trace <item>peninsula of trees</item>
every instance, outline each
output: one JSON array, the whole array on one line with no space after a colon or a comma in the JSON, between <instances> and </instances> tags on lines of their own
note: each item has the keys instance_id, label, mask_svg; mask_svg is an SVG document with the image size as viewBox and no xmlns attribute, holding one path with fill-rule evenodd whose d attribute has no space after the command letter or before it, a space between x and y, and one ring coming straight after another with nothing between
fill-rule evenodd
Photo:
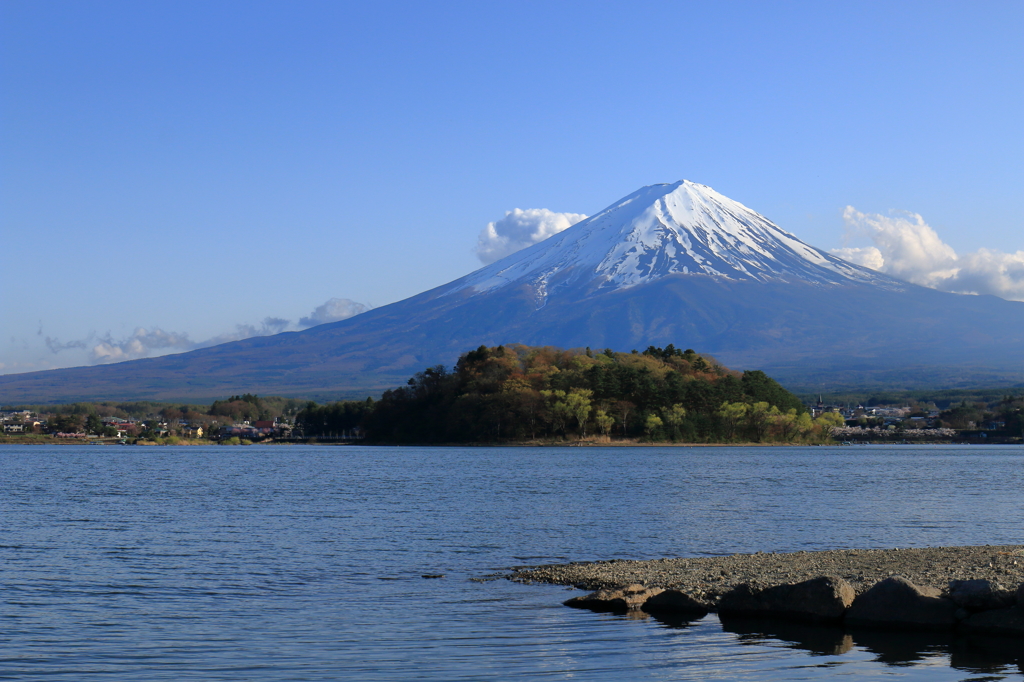
<instances>
[{"instance_id":1,"label":"peninsula of trees","mask_svg":"<svg viewBox=\"0 0 1024 682\"><path fill-rule=\"evenodd\" d=\"M463 355L452 371L439 365L415 374L404 387L386 391L379 401L343 402L320 406L310 403L295 419L306 436L326 436L359 430L371 441L395 443L463 443L627 439L693 442L818 442L828 439L833 428L843 425L841 416L829 413L814 421L799 399L761 371L735 372L690 349L682 351L670 344L666 348L649 347L644 352L619 353L609 349L599 352L519 345L480 347Z\"/></svg>"}]
</instances>

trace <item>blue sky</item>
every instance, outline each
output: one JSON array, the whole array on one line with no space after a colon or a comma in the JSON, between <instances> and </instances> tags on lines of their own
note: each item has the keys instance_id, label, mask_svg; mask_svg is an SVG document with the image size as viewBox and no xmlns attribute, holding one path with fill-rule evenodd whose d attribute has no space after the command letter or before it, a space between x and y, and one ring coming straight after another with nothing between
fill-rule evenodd
<instances>
[{"instance_id":1,"label":"blue sky","mask_svg":"<svg viewBox=\"0 0 1024 682\"><path fill-rule=\"evenodd\" d=\"M892 209L917 213L943 245L959 254L1024 252L1024 2L503 3L65 2L6 0L0 7L0 281L4 297L0 373L96 362L96 346L165 334L185 341L148 352L163 352L296 322L334 297L379 307L457 278L482 265L473 251L482 228L516 208L591 214L643 185L685 178L712 186L822 249L849 247L850 215L887 216Z\"/></svg>"}]
</instances>

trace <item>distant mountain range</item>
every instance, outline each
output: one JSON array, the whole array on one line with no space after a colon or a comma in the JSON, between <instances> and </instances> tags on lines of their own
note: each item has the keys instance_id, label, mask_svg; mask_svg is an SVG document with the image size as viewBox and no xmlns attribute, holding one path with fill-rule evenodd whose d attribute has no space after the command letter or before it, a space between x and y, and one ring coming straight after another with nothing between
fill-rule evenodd
<instances>
[{"instance_id":1,"label":"distant mountain range","mask_svg":"<svg viewBox=\"0 0 1024 682\"><path fill-rule=\"evenodd\" d=\"M1024 304L994 297L951 294L916 286L837 258L803 242L759 214L705 186L683 181L644 187L565 231L443 286L348 319L302 331L248 339L180 354L107 365L0 376L0 403L97 399L207 399L242 392L327 398L363 396L400 383L426 366L454 363L460 353L480 345L515 343L629 350L670 343L713 355L732 368L764 370L795 391L871 388L956 387L966 385L1024 385Z\"/></svg>"}]
</instances>

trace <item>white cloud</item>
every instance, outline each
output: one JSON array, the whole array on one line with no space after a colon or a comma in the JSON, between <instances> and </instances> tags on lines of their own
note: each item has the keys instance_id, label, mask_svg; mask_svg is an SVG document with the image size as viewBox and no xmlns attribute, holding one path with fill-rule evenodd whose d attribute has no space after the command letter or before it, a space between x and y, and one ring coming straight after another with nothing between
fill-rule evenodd
<instances>
[{"instance_id":1,"label":"white cloud","mask_svg":"<svg viewBox=\"0 0 1024 682\"><path fill-rule=\"evenodd\" d=\"M583 214L553 212L547 209L516 209L507 212L503 219L489 223L480 233L475 253L481 262L488 264L556 234L588 217Z\"/></svg>"},{"instance_id":2,"label":"white cloud","mask_svg":"<svg viewBox=\"0 0 1024 682\"><path fill-rule=\"evenodd\" d=\"M109 334L90 348L90 353L93 364L101 364L148 357L152 351L169 349L182 351L189 350L195 347L187 335L173 332L167 332L159 328L151 330L140 327L135 329L134 333L125 339L115 340Z\"/></svg>"},{"instance_id":3,"label":"white cloud","mask_svg":"<svg viewBox=\"0 0 1024 682\"><path fill-rule=\"evenodd\" d=\"M877 271L882 271L885 264L884 257L879 249L875 247L862 247L860 248L850 248L832 249L831 253L843 259Z\"/></svg>"},{"instance_id":4,"label":"white cloud","mask_svg":"<svg viewBox=\"0 0 1024 682\"><path fill-rule=\"evenodd\" d=\"M290 325L290 321L280 318L268 317L259 325L238 324L234 333L222 334L200 342L193 342L187 333L169 332L158 327L150 329L139 327L128 337L116 339L109 333L101 337L91 334L84 339L62 342L47 336L45 342L52 353L56 354L66 351L85 351L89 364L104 364L192 350L257 336L266 336L282 332Z\"/></svg>"},{"instance_id":5,"label":"white cloud","mask_svg":"<svg viewBox=\"0 0 1024 682\"><path fill-rule=\"evenodd\" d=\"M1007 299L1024 301L1024 250L1011 254L981 248L976 252L962 256L957 260L960 267L956 279L961 290L979 293L992 293Z\"/></svg>"},{"instance_id":6,"label":"white cloud","mask_svg":"<svg viewBox=\"0 0 1024 682\"><path fill-rule=\"evenodd\" d=\"M371 308L367 306L349 299L335 298L331 299L314 309L310 315L300 319L297 325L301 328L306 328L322 324L343 320L365 312Z\"/></svg>"},{"instance_id":7,"label":"white cloud","mask_svg":"<svg viewBox=\"0 0 1024 682\"><path fill-rule=\"evenodd\" d=\"M192 350L250 338L274 335L293 328L291 320L275 317L268 317L258 324L235 324L235 331L215 336L202 341L193 341L187 333L170 332L157 327L149 329L139 327L128 337L116 339L108 332L104 337L91 334L86 338L63 342L49 336L45 337L45 344L53 354L67 353L78 356L76 364L105 364ZM347 299L333 298L316 308L309 316L301 318L295 329L300 329L348 318L368 310L369 306ZM28 365L10 364L0 364L0 374L15 371L29 371ZM51 363L40 363L49 368L56 366Z\"/></svg>"},{"instance_id":8,"label":"white cloud","mask_svg":"<svg viewBox=\"0 0 1024 682\"><path fill-rule=\"evenodd\" d=\"M989 294L1012 300L1024 300L1024 250L1012 254L983 249L959 256L917 213L895 212L889 216L861 213L849 205L844 212L847 239L868 238L874 246L835 249L831 252L840 257L907 281L936 289L958 293Z\"/></svg>"}]
</instances>

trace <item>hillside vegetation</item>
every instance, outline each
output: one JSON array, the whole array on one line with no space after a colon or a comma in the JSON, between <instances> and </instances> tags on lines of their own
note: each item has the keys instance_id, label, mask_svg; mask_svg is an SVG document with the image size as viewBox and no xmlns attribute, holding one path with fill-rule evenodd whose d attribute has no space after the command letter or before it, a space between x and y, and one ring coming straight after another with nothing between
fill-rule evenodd
<instances>
[{"instance_id":1,"label":"hillside vegetation","mask_svg":"<svg viewBox=\"0 0 1024 682\"><path fill-rule=\"evenodd\" d=\"M516 345L478 348L463 355L452 371L441 365L419 372L402 387L386 391L379 401L342 402L321 406L311 404L296 416L297 422L307 436L324 436L362 429L371 441L402 443L509 442L571 439L609 440L613 438L695 442L804 442L825 440L842 419L830 414L813 421L799 399L761 371L735 372L692 350L682 351L672 346L625 353Z\"/></svg>"}]
</instances>

